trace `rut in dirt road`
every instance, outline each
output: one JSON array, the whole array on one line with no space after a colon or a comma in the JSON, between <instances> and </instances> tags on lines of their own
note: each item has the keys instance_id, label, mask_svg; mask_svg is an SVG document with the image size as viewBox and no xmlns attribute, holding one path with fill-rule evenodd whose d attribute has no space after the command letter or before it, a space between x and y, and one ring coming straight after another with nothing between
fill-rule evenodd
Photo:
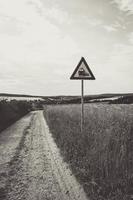
<instances>
[{"instance_id":1,"label":"rut in dirt road","mask_svg":"<svg viewBox=\"0 0 133 200\"><path fill-rule=\"evenodd\" d=\"M59 150L56 145L53 139L46 122L43 116L43 111L35 111L20 120L8 129L1 134L0 139L2 138L0 149L0 155L3 159L0 160L0 200L87 200L86 195L81 187L72 174L67 164L63 162L63 159L61 158Z\"/></svg>"}]
</instances>

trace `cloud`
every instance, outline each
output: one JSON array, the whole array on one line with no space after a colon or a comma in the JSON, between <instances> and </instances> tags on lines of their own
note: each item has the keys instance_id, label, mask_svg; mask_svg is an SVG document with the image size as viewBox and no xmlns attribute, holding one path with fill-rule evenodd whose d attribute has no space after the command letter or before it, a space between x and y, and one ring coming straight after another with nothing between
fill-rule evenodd
<instances>
[{"instance_id":1,"label":"cloud","mask_svg":"<svg viewBox=\"0 0 133 200\"><path fill-rule=\"evenodd\" d=\"M71 36L62 33L62 30L57 27L56 25L51 23L47 18L47 16L57 19L59 18L59 23L63 23L63 18L65 14L57 9L53 10L47 10L45 7L45 13L43 9L42 17L37 11L37 8L44 9L39 1L33 0L29 2L28 0L21 1L19 0L12 0L12 2L8 0L3 0L0 8L0 12L2 16L7 16L7 20L1 18L1 21L5 27L5 29L1 28L3 32L3 35L1 35L0 40L1 46L0 50L6 57L16 61L19 61L23 63L29 62L33 63L34 62L57 62L62 57L70 56L74 54L78 51L77 45L71 37ZM59 51L56 51L58 47ZM15 9L13 8L15 4ZM13 51L11 50L13 46Z\"/></svg>"},{"instance_id":2,"label":"cloud","mask_svg":"<svg viewBox=\"0 0 133 200\"><path fill-rule=\"evenodd\" d=\"M88 17L84 17L83 21L84 19L89 25L93 27L98 26L103 24L103 21L101 19L93 18L89 19L91 18L88 19Z\"/></svg>"},{"instance_id":3,"label":"cloud","mask_svg":"<svg viewBox=\"0 0 133 200\"><path fill-rule=\"evenodd\" d=\"M131 0L113 0L113 2L117 4L119 9L123 11L128 11L133 14L133 1Z\"/></svg>"},{"instance_id":4,"label":"cloud","mask_svg":"<svg viewBox=\"0 0 133 200\"><path fill-rule=\"evenodd\" d=\"M57 7L58 8L54 7L53 8L45 10L45 14L48 19L51 20L52 20L60 24L67 23L67 24L71 23L70 17L69 17L67 12L63 11Z\"/></svg>"},{"instance_id":5,"label":"cloud","mask_svg":"<svg viewBox=\"0 0 133 200\"><path fill-rule=\"evenodd\" d=\"M108 32L116 32L117 30L114 26L110 25L104 25L103 28Z\"/></svg>"},{"instance_id":6,"label":"cloud","mask_svg":"<svg viewBox=\"0 0 133 200\"><path fill-rule=\"evenodd\" d=\"M133 46L133 32L132 32L128 35L129 41Z\"/></svg>"}]
</instances>

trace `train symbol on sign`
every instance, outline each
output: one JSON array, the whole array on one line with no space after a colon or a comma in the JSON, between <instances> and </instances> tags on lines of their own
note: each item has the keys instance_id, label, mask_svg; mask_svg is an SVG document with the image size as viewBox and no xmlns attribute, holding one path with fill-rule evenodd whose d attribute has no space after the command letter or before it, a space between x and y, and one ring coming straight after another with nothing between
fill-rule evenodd
<instances>
[{"instance_id":1,"label":"train symbol on sign","mask_svg":"<svg viewBox=\"0 0 133 200\"><path fill-rule=\"evenodd\" d=\"M89 76L89 72L88 74L84 69L85 68L80 68L78 72L79 76Z\"/></svg>"}]
</instances>

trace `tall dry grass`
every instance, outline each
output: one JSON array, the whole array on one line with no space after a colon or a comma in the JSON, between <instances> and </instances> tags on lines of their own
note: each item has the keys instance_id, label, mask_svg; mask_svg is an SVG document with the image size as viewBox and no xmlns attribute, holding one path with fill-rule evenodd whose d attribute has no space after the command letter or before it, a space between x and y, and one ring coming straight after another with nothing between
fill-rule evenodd
<instances>
[{"instance_id":1,"label":"tall dry grass","mask_svg":"<svg viewBox=\"0 0 133 200\"><path fill-rule=\"evenodd\" d=\"M79 181L83 186L86 192L91 200L122 200L128 200L132 198L133 192L133 105L118 105L96 104L85 104L85 112L84 131L81 135L80 128L80 105L64 105L46 106L44 109L44 114L54 138L58 146L65 161L68 162L73 172Z\"/></svg>"}]
</instances>

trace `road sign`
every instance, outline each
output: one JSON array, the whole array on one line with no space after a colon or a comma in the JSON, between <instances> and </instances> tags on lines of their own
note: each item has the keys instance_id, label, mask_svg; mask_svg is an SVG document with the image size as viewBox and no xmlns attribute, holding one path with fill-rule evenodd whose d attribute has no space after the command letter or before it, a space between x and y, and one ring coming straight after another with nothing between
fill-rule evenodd
<instances>
[{"instance_id":1,"label":"road sign","mask_svg":"<svg viewBox=\"0 0 133 200\"><path fill-rule=\"evenodd\" d=\"M86 61L84 58L85 57L82 57L79 63L73 73L70 78L71 80L75 80L80 79L81 81L81 133L83 133L84 117L84 80L95 80L95 76L93 74Z\"/></svg>"},{"instance_id":2,"label":"road sign","mask_svg":"<svg viewBox=\"0 0 133 200\"><path fill-rule=\"evenodd\" d=\"M85 80L87 79L91 80L95 80L95 78L85 59L82 57L79 63L71 76L70 79L80 79L83 80L81 79Z\"/></svg>"}]
</instances>

